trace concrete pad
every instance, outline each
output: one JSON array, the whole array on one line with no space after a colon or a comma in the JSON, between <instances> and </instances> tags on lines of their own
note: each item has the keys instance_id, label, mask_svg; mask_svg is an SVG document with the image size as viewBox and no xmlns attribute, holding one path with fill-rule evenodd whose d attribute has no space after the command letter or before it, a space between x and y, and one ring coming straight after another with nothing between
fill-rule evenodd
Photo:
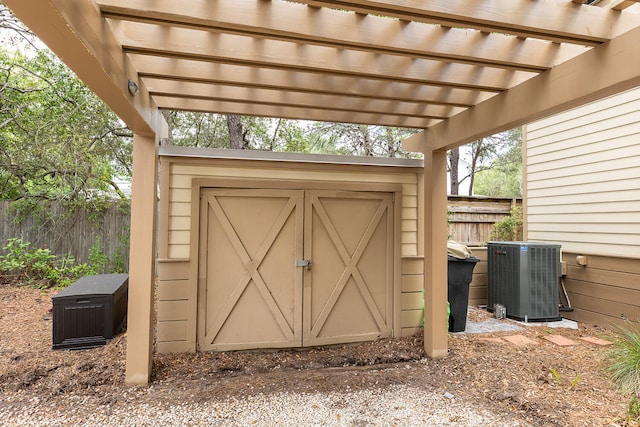
<instances>
[{"instance_id":1,"label":"concrete pad","mask_svg":"<svg viewBox=\"0 0 640 427\"><path fill-rule=\"evenodd\" d=\"M530 345L534 345L537 343L536 342L522 335L514 335L510 336L505 336L501 338L515 345L520 346Z\"/></svg>"},{"instance_id":2,"label":"concrete pad","mask_svg":"<svg viewBox=\"0 0 640 427\"><path fill-rule=\"evenodd\" d=\"M564 328L576 330L578 329L578 323L569 319L564 319L559 321L547 322L528 322L516 321L517 324L528 327L535 326L539 327L556 328Z\"/></svg>"},{"instance_id":3,"label":"concrete pad","mask_svg":"<svg viewBox=\"0 0 640 427\"><path fill-rule=\"evenodd\" d=\"M601 346L606 346L614 344L610 341L595 337L580 337L579 339L586 342Z\"/></svg>"},{"instance_id":4,"label":"concrete pad","mask_svg":"<svg viewBox=\"0 0 640 427\"><path fill-rule=\"evenodd\" d=\"M572 346L576 344L576 342L560 335L546 335L548 336L543 336L542 338L550 342L559 346Z\"/></svg>"},{"instance_id":5,"label":"concrete pad","mask_svg":"<svg viewBox=\"0 0 640 427\"><path fill-rule=\"evenodd\" d=\"M516 331L524 329L517 325L512 322L505 319L500 320L491 318L481 321L483 322L473 322L468 320L466 326L464 333L488 333L510 331Z\"/></svg>"}]
</instances>

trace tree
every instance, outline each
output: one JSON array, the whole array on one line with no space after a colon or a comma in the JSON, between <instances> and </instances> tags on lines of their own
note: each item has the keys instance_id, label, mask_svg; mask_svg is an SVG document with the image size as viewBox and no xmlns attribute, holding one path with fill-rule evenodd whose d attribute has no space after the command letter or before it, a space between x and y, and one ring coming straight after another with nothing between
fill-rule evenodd
<instances>
[{"instance_id":1,"label":"tree","mask_svg":"<svg viewBox=\"0 0 640 427\"><path fill-rule=\"evenodd\" d=\"M496 195L491 191L487 192L487 184L491 182L490 177L513 181L519 179L519 170L521 174L521 129L517 128L512 130L478 140L464 146L457 156L454 150L449 151L449 167L451 183L451 194L457 194L457 184L469 179L469 195L476 193L487 195ZM458 168L459 161L463 154L468 163L467 174L456 182L455 178L459 175L453 171ZM482 175L481 190L476 189L476 180ZM502 186L511 190L505 191L512 193L513 185ZM516 197L513 193L507 197Z\"/></svg>"},{"instance_id":2,"label":"tree","mask_svg":"<svg viewBox=\"0 0 640 427\"><path fill-rule=\"evenodd\" d=\"M407 157L411 155L403 152L401 148L401 141L416 132L414 129L396 128L380 126L340 123L332 123L318 122L311 126L312 135L321 135L325 138L329 138L340 151L344 150L352 155L367 156L390 157Z\"/></svg>"},{"instance_id":3,"label":"tree","mask_svg":"<svg viewBox=\"0 0 640 427\"><path fill-rule=\"evenodd\" d=\"M230 148L235 149L244 149L246 144L245 135L243 131L242 121L240 116L236 115L227 115L226 117L229 135Z\"/></svg>"},{"instance_id":4,"label":"tree","mask_svg":"<svg viewBox=\"0 0 640 427\"><path fill-rule=\"evenodd\" d=\"M483 169L476 174L476 193L494 197L522 197L522 139L521 128L517 128L507 132L505 136L507 143L504 150L495 157L488 168Z\"/></svg>"},{"instance_id":5,"label":"tree","mask_svg":"<svg viewBox=\"0 0 640 427\"><path fill-rule=\"evenodd\" d=\"M112 196L126 198L114 179L118 175L130 175L131 133L115 115L65 66L46 49L28 52L0 50L0 94L2 98L2 106L0 110L0 197L7 199L86 200Z\"/></svg>"},{"instance_id":6,"label":"tree","mask_svg":"<svg viewBox=\"0 0 640 427\"><path fill-rule=\"evenodd\" d=\"M459 146L449 151L448 156L448 164L450 180L450 194L455 195L459 195L459 169L460 153Z\"/></svg>"}]
</instances>

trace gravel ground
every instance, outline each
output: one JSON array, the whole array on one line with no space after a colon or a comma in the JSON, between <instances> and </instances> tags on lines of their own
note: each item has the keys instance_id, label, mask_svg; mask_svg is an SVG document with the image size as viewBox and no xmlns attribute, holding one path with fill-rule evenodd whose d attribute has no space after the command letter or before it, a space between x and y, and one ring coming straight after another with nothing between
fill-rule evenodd
<instances>
[{"instance_id":1,"label":"gravel ground","mask_svg":"<svg viewBox=\"0 0 640 427\"><path fill-rule=\"evenodd\" d=\"M516 420L458 403L453 395L432 393L408 386L394 386L384 390L363 390L344 393L280 393L272 395L259 394L240 400L235 398L216 402L180 404L165 406L129 403L92 411L89 419L88 414L70 413L63 408L48 407L34 400L32 409L13 412L10 408L0 409L0 421L4 425L55 426L181 426L195 425L202 426L427 426L530 426L526 422Z\"/></svg>"}]
</instances>

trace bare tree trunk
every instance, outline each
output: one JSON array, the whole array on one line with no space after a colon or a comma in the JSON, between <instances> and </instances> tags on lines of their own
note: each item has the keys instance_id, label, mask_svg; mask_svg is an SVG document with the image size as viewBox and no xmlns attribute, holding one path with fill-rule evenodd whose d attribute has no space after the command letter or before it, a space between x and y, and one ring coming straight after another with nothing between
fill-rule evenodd
<instances>
[{"instance_id":1,"label":"bare tree trunk","mask_svg":"<svg viewBox=\"0 0 640 427\"><path fill-rule=\"evenodd\" d=\"M470 167L470 175L469 194L467 195L472 196L473 194L475 175L476 171L478 162L478 155L474 153Z\"/></svg>"},{"instance_id":2,"label":"bare tree trunk","mask_svg":"<svg viewBox=\"0 0 640 427\"><path fill-rule=\"evenodd\" d=\"M450 182L450 195L459 195L459 160L460 156L459 151L459 147L450 150L449 155Z\"/></svg>"},{"instance_id":3,"label":"bare tree trunk","mask_svg":"<svg viewBox=\"0 0 640 427\"><path fill-rule=\"evenodd\" d=\"M229 132L230 144L230 148L235 149L245 149L243 129L241 117L237 115L227 115L227 123Z\"/></svg>"},{"instance_id":4,"label":"bare tree trunk","mask_svg":"<svg viewBox=\"0 0 640 427\"><path fill-rule=\"evenodd\" d=\"M164 146L174 146L173 133L173 117L174 113L169 110L161 110L161 112L168 125L168 138L163 139L160 144Z\"/></svg>"}]
</instances>

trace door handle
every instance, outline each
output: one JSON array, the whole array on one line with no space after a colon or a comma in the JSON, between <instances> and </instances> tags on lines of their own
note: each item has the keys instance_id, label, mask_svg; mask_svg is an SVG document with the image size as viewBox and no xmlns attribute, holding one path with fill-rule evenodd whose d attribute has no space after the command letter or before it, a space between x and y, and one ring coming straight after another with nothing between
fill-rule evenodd
<instances>
[{"instance_id":1,"label":"door handle","mask_svg":"<svg viewBox=\"0 0 640 427\"><path fill-rule=\"evenodd\" d=\"M295 265L297 267L306 267L304 268L308 271L310 271L311 267L311 260L303 259L301 260L296 260Z\"/></svg>"}]
</instances>

